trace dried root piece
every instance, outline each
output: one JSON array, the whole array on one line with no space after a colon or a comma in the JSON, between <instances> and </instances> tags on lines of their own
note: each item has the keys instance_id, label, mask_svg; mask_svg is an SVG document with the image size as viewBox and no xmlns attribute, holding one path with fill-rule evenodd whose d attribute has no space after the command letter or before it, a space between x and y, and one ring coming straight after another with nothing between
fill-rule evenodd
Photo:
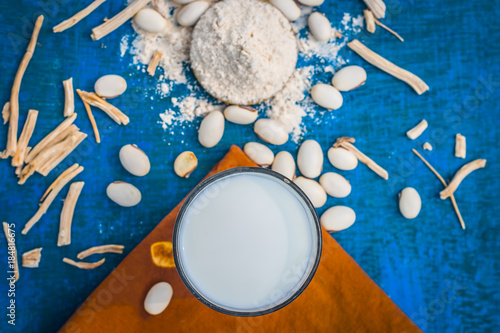
<instances>
[{"instance_id":1,"label":"dried root piece","mask_svg":"<svg viewBox=\"0 0 500 333\"><path fill-rule=\"evenodd\" d=\"M62 122L58 127L51 132L34 147L28 155L25 160L26 163L30 163L39 153L47 147L52 145L63 140L64 139L63 134L67 134L65 132L73 123L76 118L76 113L75 113L69 117Z\"/></svg>"},{"instance_id":2,"label":"dried root piece","mask_svg":"<svg viewBox=\"0 0 500 333\"><path fill-rule=\"evenodd\" d=\"M13 258L12 264L9 259L9 263L10 273L14 271L15 280L16 282L19 278L19 271L17 254L17 250L15 244L15 239L13 235L10 230L9 225L7 222L3 222L3 228L4 232L8 245L8 251L9 257L12 256Z\"/></svg>"},{"instance_id":3,"label":"dried root piece","mask_svg":"<svg viewBox=\"0 0 500 333\"><path fill-rule=\"evenodd\" d=\"M79 253L76 257L80 260L82 260L89 256L94 254L111 253L115 253L122 254L123 252L124 247L125 246L121 245L109 244L111 245L104 245L92 247Z\"/></svg>"},{"instance_id":4,"label":"dried root piece","mask_svg":"<svg viewBox=\"0 0 500 333\"><path fill-rule=\"evenodd\" d=\"M126 125L129 123L129 118L117 108L111 104L107 102L96 94L83 91L77 89L77 92L83 101L93 106L97 107L103 111L115 121L116 123Z\"/></svg>"},{"instance_id":5,"label":"dried root piece","mask_svg":"<svg viewBox=\"0 0 500 333\"><path fill-rule=\"evenodd\" d=\"M397 33L393 30L388 27L375 18L374 19L374 23L382 27L382 28L386 30L392 34L396 37L402 42L404 42L404 39Z\"/></svg>"},{"instance_id":6,"label":"dried root piece","mask_svg":"<svg viewBox=\"0 0 500 333\"><path fill-rule=\"evenodd\" d=\"M66 20L53 27L53 31L54 33L58 33L70 28L76 24L91 13L92 12L106 0L96 0L93 2L85 8L77 13L73 16Z\"/></svg>"},{"instance_id":7,"label":"dried root piece","mask_svg":"<svg viewBox=\"0 0 500 333\"><path fill-rule=\"evenodd\" d=\"M423 149L430 151L434 150L433 149L432 145L428 142L425 142L423 145Z\"/></svg>"},{"instance_id":8,"label":"dried root piece","mask_svg":"<svg viewBox=\"0 0 500 333\"><path fill-rule=\"evenodd\" d=\"M60 217L60 225L57 246L62 246L71 244L71 228L75 206L82 190L85 182L75 182L70 185L68 193L64 202Z\"/></svg>"},{"instance_id":9,"label":"dried root piece","mask_svg":"<svg viewBox=\"0 0 500 333\"><path fill-rule=\"evenodd\" d=\"M65 94L65 96L64 117L68 117L74 114L74 98L73 85L73 81L72 77L68 79L63 81L63 85Z\"/></svg>"},{"instance_id":10,"label":"dried root piece","mask_svg":"<svg viewBox=\"0 0 500 333\"><path fill-rule=\"evenodd\" d=\"M381 0L363 0L367 6L373 13L373 14L376 18L380 19L385 17L386 6L384 2Z\"/></svg>"},{"instance_id":11,"label":"dried root piece","mask_svg":"<svg viewBox=\"0 0 500 333\"><path fill-rule=\"evenodd\" d=\"M157 242L151 245L150 249L152 261L156 266L166 268L171 268L175 267L175 262L173 256L173 247L172 242L164 241L160 241L162 242Z\"/></svg>"},{"instance_id":12,"label":"dried root piece","mask_svg":"<svg viewBox=\"0 0 500 333\"><path fill-rule=\"evenodd\" d=\"M423 120L413 128L408 131L407 131L406 135L412 140L416 139L417 138L427 129L428 125L427 121L425 119Z\"/></svg>"},{"instance_id":13,"label":"dried root piece","mask_svg":"<svg viewBox=\"0 0 500 333\"><path fill-rule=\"evenodd\" d=\"M89 104L86 102L81 93L81 90L77 89L77 92L81 99L83 103L88 116L92 126L95 137L97 143L99 143L101 142L99 133L96 122Z\"/></svg>"},{"instance_id":14,"label":"dried root piece","mask_svg":"<svg viewBox=\"0 0 500 333\"><path fill-rule=\"evenodd\" d=\"M432 166L423 156L414 149L411 150L424 162L424 163L436 176L446 188L447 184L443 178ZM464 229L465 231L465 224L460 212L457 204L453 194L451 194L450 199L460 223L463 230Z\"/></svg>"},{"instance_id":15,"label":"dried root piece","mask_svg":"<svg viewBox=\"0 0 500 333\"><path fill-rule=\"evenodd\" d=\"M39 208L35 215L27 222L23 230L22 229L22 234L26 234L40 219L47 210L57 195L65 185L69 182L80 173L85 169L81 166L78 166L78 164L75 164L69 168L74 170L61 177L58 177L55 182L51 186L52 188L49 195L47 197L42 203Z\"/></svg>"},{"instance_id":16,"label":"dried root piece","mask_svg":"<svg viewBox=\"0 0 500 333\"><path fill-rule=\"evenodd\" d=\"M362 43L355 39L347 44L349 48L350 48L368 62L391 75L405 82L409 85L420 95L429 90L429 88L426 83L417 76L410 72L401 68L384 58L379 55L368 48Z\"/></svg>"},{"instance_id":17,"label":"dried root piece","mask_svg":"<svg viewBox=\"0 0 500 333\"><path fill-rule=\"evenodd\" d=\"M441 199L445 199L451 196L457 189L465 177L475 170L485 167L486 163L486 159L478 159L473 161L466 164L457 171L452 180L444 190L440 192Z\"/></svg>"},{"instance_id":18,"label":"dried root piece","mask_svg":"<svg viewBox=\"0 0 500 333\"><path fill-rule=\"evenodd\" d=\"M91 39L95 40L99 40L118 28L128 20L133 17L136 13L148 4L152 0L136 0L131 3L123 10L112 18L108 20L102 24L92 29Z\"/></svg>"},{"instance_id":19,"label":"dried root piece","mask_svg":"<svg viewBox=\"0 0 500 333\"><path fill-rule=\"evenodd\" d=\"M16 167L20 167L24 164L24 160L26 156L27 146L35 128L36 123L38 114L38 110L29 110L29 112L26 120L21 134L17 146L17 150L12 159L12 166Z\"/></svg>"},{"instance_id":20,"label":"dried root piece","mask_svg":"<svg viewBox=\"0 0 500 333\"><path fill-rule=\"evenodd\" d=\"M356 148L352 143L354 143L356 139L348 137L339 137L333 146L333 147L338 148L336 147L341 147L353 153L357 158L361 162L368 166L372 170L380 176L386 180L389 178L388 172Z\"/></svg>"},{"instance_id":21,"label":"dried root piece","mask_svg":"<svg viewBox=\"0 0 500 333\"><path fill-rule=\"evenodd\" d=\"M42 196L40 200L41 203L46 197L54 188L55 186L61 182L61 179L65 178L67 175L74 171L78 168L78 164L75 164L73 165L61 173L56 179L49 187L46 191Z\"/></svg>"},{"instance_id":22,"label":"dried root piece","mask_svg":"<svg viewBox=\"0 0 500 333\"><path fill-rule=\"evenodd\" d=\"M150 76L154 76L156 69L160 61L163 54L159 51L155 51L150 62L148 66L147 71Z\"/></svg>"},{"instance_id":23,"label":"dried root piece","mask_svg":"<svg viewBox=\"0 0 500 333\"><path fill-rule=\"evenodd\" d=\"M364 15L366 26L367 31L371 33L374 33L376 29L375 18L371 10L367 9L365 10L364 11Z\"/></svg>"},{"instance_id":24,"label":"dried root piece","mask_svg":"<svg viewBox=\"0 0 500 333\"><path fill-rule=\"evenodd\" d=\"M67 258L63 258L63 262L72 265L81 269L93 269L100 266L101 265L105 262L105 259L104 258L100 260L97 262L92 263L82 262L77 262L71 259Z\"/></svg>"},{"instance_id":25,"label":"dried root piece","mask_svg":"<svg viewBox=\"0 0 500 333\"><path fill-rule=\"evenodd\" d=\"M6 102L2 110L2 114L3 122L4 126L9 120L10 116L10 102Z\"/></svg>"},{"instance_id":26,"label":"dried root piece","mask_svg":"<svg viewBox=\"0 0 500 333\"><path fill-rule=\"evenodd\" d=\"M87 137L87 134L78 131L74 132L63 141L51 148L52 153L48 159L43 163L36 166L36 171L43 175L43 176L47 176L62 160L72 153L75 148Z\"/></svg>"},{"instance_id":27,"label":"dried root piece","mask_svg":"<svg viewBox=\"0 0 500 333\"><path fill-rule=\"evenodd\" d=\"M10 113L8 134L7 141L7 146L5 152L6 156L13 156L17 150L18 116L19 118L19 93L23 76L35 50L36 45L39 33L44 19L43 15L40 15L36 20L31 39L24 56L20 64L15 77L11 93L10 102Z\"/></svg>"},{"instance_id":28,"label":"dried root piece","mask_svg":"<svg viewBox=\"0 0 500 333\"><path fill-rule=\"evenodd\" d=\"M466 154L466 140L465 136L464 136L459 133L456 135L455 152L455 156L460 158L464 158L465 160Z\"/></svg>"},{"instance_id":29,"label":"dried root piece","mask_svg":"<svg viewBox=\"0 0 500 333\"><path fill-rule=\"evenodd\" d=\"M30 251L26 252L22 255L22 265L23 267L34 268L38 268L41 257L41 254L42 248L37 248Z\"/></svg>"}]
</instances>

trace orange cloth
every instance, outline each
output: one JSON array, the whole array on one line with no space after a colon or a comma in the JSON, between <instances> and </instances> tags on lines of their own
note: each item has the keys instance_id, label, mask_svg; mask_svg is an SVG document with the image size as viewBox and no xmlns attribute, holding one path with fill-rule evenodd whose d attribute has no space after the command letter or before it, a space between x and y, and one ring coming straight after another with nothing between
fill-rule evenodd
<instances>
[{"instance_id":1,"label":"orange cloth","mask_svg":"<svg viewBox=\"0 0 500 333\"><path fill-rule=\"evenodd\" d=\"M157 226L118 266L97 288L59 331L64 333L77 332L162 332L342 332L422 332L364 272L358 265L327 232L323 231L323 248L321 260L315 276L304 292L293 302L281 310L264 316L244 318L225 315L210 309L194 298L186 288L174 268L162 268L153 264L150 253L151 244L161 241L171 241L174 223L181 205L181 203L157 225ZM151 316L145 312L143 305L146 294L153 285L161 281L167 281L173 286L173 297L167 309L159 315ZM242 166L256 166L238 147L232 146L229 152L212 170L209 175L231 168Z\"/></svg>"}]
</instances>

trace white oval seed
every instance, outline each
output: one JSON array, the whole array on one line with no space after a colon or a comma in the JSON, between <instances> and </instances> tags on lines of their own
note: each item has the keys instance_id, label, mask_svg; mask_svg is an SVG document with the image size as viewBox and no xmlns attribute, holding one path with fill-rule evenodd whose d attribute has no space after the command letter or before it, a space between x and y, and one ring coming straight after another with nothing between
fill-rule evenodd
<instances>
[{"instance_id":1,"label":"white oval seed","mask_svg":"<svg viewBox=\"0 0 500 333\"><path fill-rule=\"evenodd\" d=\"M231 122L244 125L254 123L258 116L258 113L256 109L248 106L232 105L226 107L224 111L224 115L226 119Z\"/></svg>"},{"instance_id":2,"label":"white oval seed","mask_svg":"<svg viewBox=\"0 0 500 333\"><path fill-rule=\"evenodd\" d=\"M209 7L209 2L205 1L194 1L181 8L177 13L176 17L179 24L183 26L189 27L195 25L199 19Z\"/></svg>"},{"instance_id":3,"label":"white oval seed","mask_svg":"<svg viewBox=\"0 0 500 333\"><path fill-rule=\"evenodd\" d=\"M160 13L155 10L151 8L143 8L134 16L133 20L136 25L141 29L147 32L158 33L164 30L167 24L166 20Z\"/></svg>"},{"instance_id":4,"label":"white oval seed","mask_svg":"<svg viewBox=\"0 0 500 333\"><path fill-rule=\"evenodd\" d=\"M244 149L245 154L247 154L249 158L257 164L263 167L268 167L273 163L274 159L274 153L266 146L260 143L254 142L250 142L245 144Z\"/></svg>"},{"instance_id":5,"label":"white oval seed","mask_svg":"<svg viewBox=\"0 0 500 333\"><path fill-rule=\"evenodd\" d=\"M99 78L94 85L94 89L97 95L104 98L113 98L118 96L124 93L127 88L127 84L124 78L118 75L110 74L111 75L106 75Z\"/></svg>"},{"instance_id":6,"label":"white oval seed","mask_svg":"<svg viewBox=\"0 0 500 333\"><path fill-rule=\"evenodd\" d=\"M144 301L144 305L145 311L152 315L157 315L164 311L170 303L173 293L173 288L169 283L165 282L159 282L152 287L149 291Z\"/></svg>"},{"instance_id":7,"label":"white oval seed","mask_svg":"<svg viewBox=\"0 0 500 333\"><path fill-rule=\"evenodd\" d=\"M330 85L320 83L314 86L311 90L311 96L314 101L319 105L330 110L335 110L341 107L343 103L343 99L341 93L334 87Z\"/></svg>"},{"instance_id":8,"label":"white oval seed","mask_svg":"<svg viewBox=\"0 0 500 333\"><path fill-rule=\"evenodd\" d=\"M342 175L333 172L329 172L324 174L320 177L319 182L325 190L327 194L333 197L342 198L347 197L351 192L351 186L348 180L346 180Z\"/></svg>"},{"instance_id":9,"label":"white oval seed","mask_svg":"<svg viewBox=\"0 0 500 333\"><path fill-rule=\"evenodd\" d=\"M297 0L303 5L312 7L319 6L325 1L323 0Z\"/></svg>"},{"instance_id":10,"label":"white oval seed","mask_svg":"<svg viewBox=\"0 0 500 333\"><path fill-rule=\"evenodd\" d=\"M308 23L309 29L311 33L315 39L321 42L325 42L329 40L332 33L331 24L327 17L319 12L315 12L310 14L308 19Z\"/></svg>"},{"instance_id":11,"label":"white oval seed","mask_svg":"<svg viewBox=\"0 0 500 333\"><path fill-rule=\"evenodd\" d=\"M190 174L194 171L198 164L198 161L194 153L190 151L185 151L177 156L174 162L174 171L179 177L183 177L188 178Z\"/></svg>"},{"instance_id":12,"label":"white oval seed","mask_svg":"<svg viewBox=\"0 0 500 333\"><path fill-rule=\"evenodd\" d=\"M278 121L271 119L258 119L254 126L254 132L263 140L269 143L276 145L282 145L288 141L288 134L282 125Z\"/></svg>"},{"instance_id":13,"label":"white oval seed","mask_svg":"<svg viewBox=\"0 0 500 333\"><path fill-rule=\"evenodd\" d=\"M174 2L181 5L185 5L194 1L195 0L174 0Z\"/></svg>"},{"instance_id":14,"label":"white oval seed","mask_svg":"<svg viewBox=\"0 0 500 333\"><path fill-rule=\"evenodd\" d=\"M137 205L141 201L142 197L141 192L136 187L131 184L124 182L120 181L116 181L110 184L109 184L106 191L109 198L117 204L124 207L131 207Z\"/></svg>"},{"instance_id":15,"label":"white oval seed","mask_svg":"<svg viewBox=\"0 0 500 333\"><path fill-rule=\"evenodd\" d=\"M412 219L417 217L421 209L422 204L421 199L419 193L415 189L411 187L406 187L408 188L403 189L399 196L399 208L403 216L408 219Z\"/></svg>"},{"instance_id":16,"label":"white oval seed","mask_svg":"<svg viewBox=\"0 0 500 333\"><path fill-rule=\"evenodd\" d=\"M129 144L124 146L120 149L119 156L120 161L123 166L127 171L136 176L144 176L149 173L151 165L148 156L139 148L133 144Z\"/></svg>"},{"instance_id":17,"label":"white oval seed","mask_svg":"<svg viewBox=\"0 0 500 333\"><path fill-rule=\"evenodd\" d=\"M343 68L336 72L332 80L332 85L340 91L349 91L354 89L362 85L366 82L367 76L366 71L362 67L353 65L351 66L347 66Z\"/></svg>"},{"instance_id":18,"label":"white oval seed","mask_svg":"<svg viewBox=\"0 0 500 333\"><path fill-rule=\"evenodd\" d=\"M353 225L356 219L356 215L353 209L349 207L345 206L334 206L325 211L322 215L320 219L321 224L326 231L333 232L337 232L348 228Z\"/></svg>"},{"instance_id":19,"label":"white oval seed","mask_svg":"<svg viewBox=\"0 0 500 333\"><path fill-rule=\"evenodd\" d=\"M198 133L198 137L200 144L207 148L214 147L221 139L223 135L224 131L224 117L221 111L210 111L205 117L202 121L199 128Z\"/></svg>"},{"instance_id":20,"label":"white oval seed","mask_svg":"<svg viewBox=\"0 0 500 333\"><path fill-rule=\"evenodd\" d=\"M293 156L289 152L285 151L280 151L275 157L274 161L272 165L272 170L277 172L283 175L289 179L293 180L295 176L296 167L295 162Z\"/></svg>"},{"instance_id":21,"label":"white oval seed","mask_svg":"<svg viewBox=\"0 0 500 333\"><path fill-rule=\"evenodd\" d=\"M303 177L297 177L293 182L304 192L311 202L315 208L320 208L326 203L327 197L326 193L322 186L317 182L313 180Z\"/></svg>"},{"instance_id":22,"label":"white oval seed","mask_svg":"<svg viewBox=\"0 0 500 333\"><path fill-rule=\"evenodd\" d=\"M305 140L301 145L298 152L297 157L297 165L302 175L308 178L314 178L318 177L323 169L323 152L318 142L314 140Z\"/></svg>"},{"instance_id":23,"label":"white oval seed","mask_svg":"<svg viewBox=\"0 0 500 333\"><path fill-rule=\"evenodd\" d=\"M300 16L301 12L300 7L292 0L269 0L270 5L271 4L281 11L283 14L289 21L293 21L297 20Z\"/></svg>"},{"instance_id":24,"label":"white oval seed","mask_svg":"<svg viewBox=\"0 0 500 333\"><path fill-rule=\"evenodd\" d=\"M358 160L355 155L351 152L343 148L330 148L328 152L328 158L331 164L338 169L343 170L352 170L356 168L358 164Z\"/></svg>"}]
</instances>

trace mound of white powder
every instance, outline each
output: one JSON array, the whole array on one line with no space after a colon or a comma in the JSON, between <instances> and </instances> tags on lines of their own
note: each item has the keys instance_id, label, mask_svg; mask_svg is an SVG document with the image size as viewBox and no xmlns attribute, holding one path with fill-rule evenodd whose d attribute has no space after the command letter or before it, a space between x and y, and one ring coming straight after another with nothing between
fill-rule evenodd
<instances>
[{"instance_id":1,"label":"mound of white powder","mask_svg":"<svg viewBox=\"0 0 500 333\"><path fill-rule=\"evenodd\" d=\"M258 103L271 97L281 90L292 74L295 68L297 60L297 42L290 23L278 9L268 3L257 0L225 0L215 4L203 15L194 28L192 35L190 55L191 66L200 83L208 93L220 100L233 104L239 104L248 105Z\"/></svg>"}]
</instances>

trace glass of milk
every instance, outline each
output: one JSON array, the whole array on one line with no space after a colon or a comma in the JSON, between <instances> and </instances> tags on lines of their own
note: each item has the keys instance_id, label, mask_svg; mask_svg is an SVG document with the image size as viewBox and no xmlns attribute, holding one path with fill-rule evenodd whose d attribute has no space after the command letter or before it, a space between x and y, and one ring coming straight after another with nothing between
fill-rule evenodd
<instances>
[{"instance_id":1,"label":"glass of milk","mask_svg":"<svg viewBox=\"0 0 500 333\"><path fill-rule=\"evenodd\" d=\"M303 192L290 180L278 173L267 169L242 167L223 171L205 180L193 190L185 201L177 217L173 237L173 248L176 267L183 282L195 297L209 307L223 313L238 316L256 316L271 313L287 305L299 296L314 276L320 259L322 244L320 223L314 208Z\"/></svg>"}]
</instances>

